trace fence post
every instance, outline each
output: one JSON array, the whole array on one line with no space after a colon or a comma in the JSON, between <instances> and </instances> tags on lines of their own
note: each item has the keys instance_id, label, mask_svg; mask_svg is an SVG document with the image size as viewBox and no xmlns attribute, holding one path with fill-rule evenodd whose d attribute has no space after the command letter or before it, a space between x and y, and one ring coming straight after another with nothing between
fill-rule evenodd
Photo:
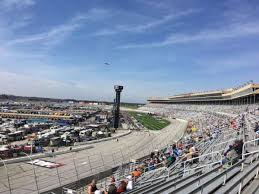
<instances>
[{"instance_id":1,"label":"fence post","mask_svg":"<svg viewBox=\"0 0 259 194\"><path fill-rule=\"evenodd\" d=\"M225 173L223 183L222 185L225 185L226 183L227 177L227 173Z\"/></svg>"},{"instance_id":2,"label":"fence post","mask_svg":"<svg viewBox=\"0 0 259 194\"><path fill-rule=\"evenodd\" d=\"M77 180L77 189L81 186L78 173L75 160L75 157L73 156L73 162L76 174ZM76 155L76 152L74 152L75 154L74 155Z\"/></svg>"},{"instance_id":3,"label":"fence post","mask_svg":"<svg viewBox=\"0 0 259 194\"><path fill-rule=\"evenodd\" d=\"M186 162L185 160L184 165L183 177L185 177L185 172Z\"/></svg>"},{"instance_id":4,"label":"fence post","mask_svg":"<svg viewBox=\"0 0 259 194\"><path fill-rule=\"evenodd\" d=\"M105 165L102 153L100 152L101 159L103 164L103 170L105 170Z\"/></svg>"},{"instance_id":5,"label":"fence post","mask_svg":"<svg viewBox=\"0 0 259 194\"><path fill-rule=\"evenodd\" d=\"M87 156L88 158L89 165L92 175L93 173L92 168L89 155Z\"/></svg>"},{"instance_id":6,"label":"fence post","mask_svg":"<svg viewBox=\"0 0 259 194\"><path fill-rule=\"evenodd\" d=\"M8 182L8 185L10 194L12 193L11 188L10 182L8 169L4 161L4 159L3 161L0 157L1 162L5 165L4 166L5 169Z\"/></svg>"},{"instance_id":7,"label":"fence post","mask_svg":"<svg viewBox=\"0 0 259 194\"><path fill-rule=\"evenodd\" d=\"M115 167L116 165L114 157L114 153L112 153L112 157L114 165Z\"/></svg>"},{"instance_id":8,"label":"fence post","mask_svg":"<svg viewBox=\"0 0 259 194\"><path fill-rule=\"evenodd\" d=\"M121 156L122 154L122 160L123 158L122 165L124 163L125 159L122 151L120 147Z\"/></svg>"},{"instance_id":9,"label":"fence post","mask_svg":"<svg viewBox=\"0 0 259 194\"><path fill-rule=\"evenodd\" d=\"M55 166L57 173L59 184L61 188L61 180L59 174L58 168L59 167ZM53 154L53 158L55 163L56 163L56 158L55 154Z\"/></svg>"},{"instance_id":10,"label":"fence post","mask_svg":"<svg viewBox=\"0 0 259 194\"><path fill-rule=\"evenodd\" d=\"M239 187L238 194L241 194L243 185L243 180L242 180L239 185Z\"/></svg>"},{"instance_id":11,"label":"fence post","mask_svg":"<svg viewBox=\"0 0 259 194\"><path fill-rule=\"evenodd\" d=\"M23 154L25 154L30 160L33 167L33 170L35 181L37 192L39 194L40 193L39 190L39 186L38 185L36 173L34 163L33 165L32 159L27 153L23 152Z\"/></svg>"},{"instance_id":12,"label":"fence post","mask_svg":"<svg viewBox=\"0 0 259 194\"><path fill-rule=\"evenodd\" d=\"M154 146L153 141L151 141L152 147L153 152L155 150Z\"/></svg>"}]
</instances>

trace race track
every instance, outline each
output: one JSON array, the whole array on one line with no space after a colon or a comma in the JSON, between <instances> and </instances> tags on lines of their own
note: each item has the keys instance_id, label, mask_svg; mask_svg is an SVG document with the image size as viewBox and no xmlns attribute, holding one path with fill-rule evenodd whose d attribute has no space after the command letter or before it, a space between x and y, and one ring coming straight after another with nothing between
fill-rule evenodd
<instances>
[{"instance_id":1,"label":"race track","mask_svg":"<svg viewBox=\"0 0 259 194\"><path fill-rule=\"evenodd\" d=\"M73 182L77 180L91 175L127 162L131 159L136 159L146 155L149 155L152 150L161 148L168 144L178 140L183 134L187 126L187 122L180 120L170 120L171 124L160 131L134 131L129 135L119 138L118 143L116 140L106 141L94 144L94 148L77 152L60 155L53 157L44 158L45 160L58 162L64 164L64 166L50 169L42 167L34 166L37 179L35 180L33 166L26 163L7 164L8 173L11 189L11 193L20 194L37 193L37 185L40 192L42 192ZM6 193L10 193L10 191L6 171L4 166L0 166L0 194Z\"/></svg>"}]
</instances>

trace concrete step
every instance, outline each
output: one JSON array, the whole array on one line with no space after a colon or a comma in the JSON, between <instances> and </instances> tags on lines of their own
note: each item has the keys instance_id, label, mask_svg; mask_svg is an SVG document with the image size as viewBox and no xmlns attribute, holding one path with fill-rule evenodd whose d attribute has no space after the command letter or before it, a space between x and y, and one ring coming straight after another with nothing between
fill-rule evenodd
<instances>
[{"instance_id":1,"label":"concrete step","mask_svg":"<svg viewBox=\"0 0 259 194\"><path fill-rule=\"evenodd\" d=\"M241 162L245 160L243 160L223 171L218 171L214 177L209 177L211 178L206 179L206 181L200 184L198 185L200 186L193 187L191 191L185 193L191 194L200 193L200 192L205 193L214 193L214 191L220 187L221 187L222 184L224 184L224 178L226 183L228 181L232 178L238 173L239 173L240 169Z\"/></svg>"},{"instance_id":2,"label":"concrete step","mask_svg":"<svg viewBox=\"0 0 259 194\"><path fill-rule=\"evenodd\" d=\"M248 176L247 177L243 179L243 187L249 183L253 178L255 175L256 174L251 172L253 172L253 168L259 165L259 161L255 161L255 162L246 167L246 168L236 176L224 186L223 186L215 192L218 194L222 194L237 193L239 189L239 182L248 172ZM235 188L232 188L233 187Z\"/></svg>"},{"instance_id":3,"label":"concrete step","mask_svg":"<svg viewBox=\"0 0 259 194\"><path fill-rule=\"evenodd\" d=\"M255 180L254 178L252 182L251 180L251 182L242 192L242 193L247 194L259 194L259 178L255 178Z\"/></svg>"},{"instance_id":4,"label":"concrete step","mask_svg":"<svg viewBox=\"0 0 259 194\"><path fill-rule=\"evenodd\" d=\"M164 190L167 190L168 188L175 187L175 188L179 187L183 185L187 182L191 180L198 178L196 177L202 173L202 171L195 172L195 173L185 177L182 178L178 177L180 178L169 179L165 182L157 186L153 187L150 188L144 191L139 193L140 194L147 194L156 193L160 193Z\"/></svg>"}]
</instances>

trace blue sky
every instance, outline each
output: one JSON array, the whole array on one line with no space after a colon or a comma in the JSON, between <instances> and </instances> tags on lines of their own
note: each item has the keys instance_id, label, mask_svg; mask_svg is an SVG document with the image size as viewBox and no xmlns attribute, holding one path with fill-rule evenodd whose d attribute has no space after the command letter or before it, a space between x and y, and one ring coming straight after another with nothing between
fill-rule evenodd
<instances>
[{"instance_id":1,"label":"blue sky","mask_svg":"<svg viewBox=\"0 0 259 194\"><path fill-rule=\"evenodd\" d=\"M21 95L98 100L112 100L114 95L113 85L122 84L125 88L122 95L122 100L130 102L145 102L149 96L166 96L185 92L200 91L238 86L250 80L259 81L259 1L233 0L216 1L198 0L187 1L177 0L164 1L150 0L75 0L71 1L59 0L0 0L0 93ZM110 66L103 65L108 61Z\"/></svg>"}]
</instances>

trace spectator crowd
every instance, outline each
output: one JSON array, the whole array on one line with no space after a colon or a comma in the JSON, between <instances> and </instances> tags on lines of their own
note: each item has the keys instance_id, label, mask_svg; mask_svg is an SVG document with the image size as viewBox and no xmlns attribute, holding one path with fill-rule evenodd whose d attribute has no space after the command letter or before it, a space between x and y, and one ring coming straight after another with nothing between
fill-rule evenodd
<instances>
[{"instance_id":1,"label":"spectator crowd","mask_svg":"<svg viewBox=\"0 0 259 194\"><path fill-rule=\"evenodd\" d=\"M238 130L245 124L243 112L247 112L250 114L258 114L259 110L257 106L250 106L249 109L245 106L232 106L214 105L216 106L208 105L201 106L193 105L174 105L152 104L148 104L140 109L147 111L163 116L174 118L182 118L189 121L188 127L184 136L179 141L166 146L162 149L152 151L149 156L137 162L132 172L124 177L126 178L116 180L114 176L111 179L110 185L102 191L97 189L95 180L88 186L88 194L98 194L102 193L109 194L115 194L124 193L133 189L136 182L146 173L164 167L168 168L177 163L181 163L193 159L192 163L199 163L199 157L203 151L199 147L200 142L209 142L218 138L223 133L223 129L230 129L239 133ZM223 154L222 165L231 165L239 160L242 157L243 139L242 138L234 140L234 142L228 145ZM254 127L254 131L257 136L255 137L259 138L259 125L257 121ZM219 114L217 113L228 113L226 114Z\"/></svg>"}]
</instances>

